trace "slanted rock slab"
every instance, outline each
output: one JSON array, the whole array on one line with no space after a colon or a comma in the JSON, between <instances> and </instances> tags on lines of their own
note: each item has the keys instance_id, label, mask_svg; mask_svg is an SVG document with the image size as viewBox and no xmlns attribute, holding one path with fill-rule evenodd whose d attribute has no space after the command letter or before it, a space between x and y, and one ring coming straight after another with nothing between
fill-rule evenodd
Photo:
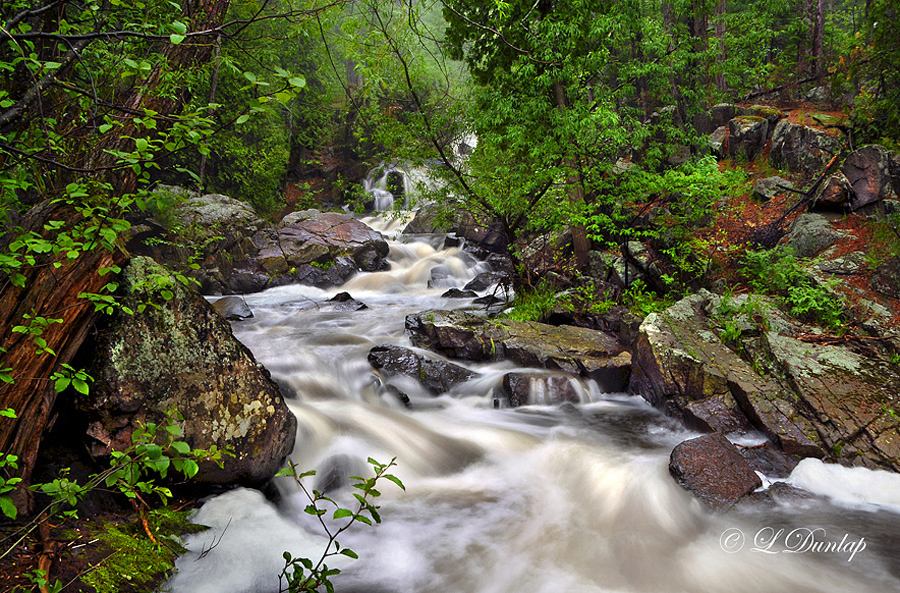
<instances>
[{"instance_id":1,"label":"slanted rock slab","mask_svg":"<svg viewBox=\"0 0 900 593\"><path fill-rule=\"evenodd\" d=\"M720 433L714 433L685 441L676 446L670 455L669 472L678 484L690 492L709 508L716 511L727 511L740 499L763 485L760 478L743 458L737 448Z\"/></svg>"}]
</instances>

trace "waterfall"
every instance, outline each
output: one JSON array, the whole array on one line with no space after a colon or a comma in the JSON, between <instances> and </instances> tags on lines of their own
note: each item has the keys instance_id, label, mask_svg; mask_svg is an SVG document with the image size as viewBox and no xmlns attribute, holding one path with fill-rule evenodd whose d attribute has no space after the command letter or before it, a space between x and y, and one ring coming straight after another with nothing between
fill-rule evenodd
<instances>
[{"instance_id":1,"label":"waterfall","mask_svg":"<svg viewBox=\"0 0 900 593\"><path fill-rule=\"evenodd\" d=\"M356 275L343 286L325 290L302 286L283 286L245 297L255 317L234 323L234 332L282 385L299 425L292 459L301 468L319 471L306 482L346 505L352 503L348 477L366 472L368 456L384 462L397 457L396 472L407 490L385 483L380 498L382 525L356 525L339 539L361 557L334 563L344 572L333 579L338 592L418 592L505 593L520 591L714 593L900 591L900 515L889 506L847 507L823 499L745 508L726 514L710 514L668 476L669 451L692 435L633 395L600 392L595 384L572 378L584 404L493 409L493 392L502 374L515 368L509 363L467 364L481 376L437 398L410 388L410 407L400 402L365 359L371 347L385 343L411 347L403 327L406 315L429 309L472 308L471 300L441 298L448 285L462 286L485 266L457 249L437 249L440 240L405 243L391 240L390 271ZM204 503L194 518L211 530L186 537L187 553L177 560L177 573L167 585L176 593L275 593L284 552L318 558L325 543L319 521L302 511L308 502L292 480L277 478L277 503L246 487L222 494ZM764 553L730 548L725 535L740 532L752 544L754 535L819 527L838 538L866 539L868 547L851 559L839 553ZM796 473L797 484L851 479L843 472L824 474L817 465ZM345 290L369 307L358 312L335 311L328 298ZM841 490L845 497L867 495L866 480L883 479L883 471L851 476L865 483ZM534 402L542 402L544 383L533 380ZM372 226L389 229L393 222L367 218ZM877 491L891 491L889 480Z\"/></svg>"}]
</instances>

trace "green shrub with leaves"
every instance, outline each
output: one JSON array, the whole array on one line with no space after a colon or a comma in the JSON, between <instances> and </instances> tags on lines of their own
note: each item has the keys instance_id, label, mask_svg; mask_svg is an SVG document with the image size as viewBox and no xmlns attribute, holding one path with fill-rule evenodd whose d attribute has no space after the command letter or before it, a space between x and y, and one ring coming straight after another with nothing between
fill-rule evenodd
<instances>
[{"instance_id":1,"label":"green shrub with leaves","mask_svg":"<svg viewBox=\"0 0 900 593\"><path fill-rule=\"evenodd\" d=\"M804 269L801 263L789 250L747 251L744 256L745 272L750 284L755 290L780 296L783 304L790 314L796 317L821 324L834 331L840 331L843 325L845 304L843 299L827 286L818 285Z\"/></svg>"},{"instance_id":2,"label":"green shrub with leaves","mask_svg":"<svg viewBox=\"0 0 900 593\"><path fill-rule=\"evenodd\" d=\"M308 490L302 479L315 475L315 471L298 473L295 465L291 463L277 475L293 477L310 502L305 509L306 513L317 518L322 529L328 539L323 555L316 561L306 558L293 556L289 551L284 551L285 567L279 577L279 593L300 593L321 591L322 586L329 593L335 593L331 579L342 571L326 564L327 559L337 556L344 556L354 559L358 558L357 552L341 546L337 538L357 522L369 525L382 522L377 507L371 500L382 495L376 487L381 480L388 480L405 491L403 483L395 476L387 472L396 465L395 458L385 465L369 457L368 462L374 470L373 477L350 476L356 482L351 486L358 491L353 493L356 504L354 508L346 508L317 490ZM330 510L332 521L347 520L342 524L334 525L324 519Z\"/></svg>"}]
</instances>

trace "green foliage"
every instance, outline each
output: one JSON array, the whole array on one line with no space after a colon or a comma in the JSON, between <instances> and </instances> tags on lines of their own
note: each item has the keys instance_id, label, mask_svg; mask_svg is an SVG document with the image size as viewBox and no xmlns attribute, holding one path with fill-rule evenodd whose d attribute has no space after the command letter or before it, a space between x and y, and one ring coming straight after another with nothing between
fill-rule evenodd
<instances>
[{"instance_id":1,"label":"green foliage","mask_svg":"<svg viewBox=\"0 0 900 593\"><path fill-rule=\"evenodd\" d=\"M547 283L542 282L532 290L524 289L517 291L512 305L512 310L507 313L506 317L515 321L543 321L553 308L566 301Z\"/></svg>"},{"instance_id":2,"label":"green foliage","mask_svg":"<svg viewBox=\"0 0 900 593\"><path fill-rule=\"evenodd\" d=\"M317 518L328 540L324 553L317 561L301 557L295 557L288 551L284 552L285 566L279 577L279 592L296 593L320 591L323 586L328 593L335 593L331 578L342 572L325 564L327 559L337 556L344 556L354 559L358 558L357 552L340 545L337 538L357 522L366 524L381 523L381 517L378 511L379 507L372 503L372 499L379 497L382 493L375 487L384 479L405 490L403 483L388 471L395 466L395 458L385 465L369 457L368 462L374 470L374 475L368 478L357 476L349 477L356 482L351 486L358 491L353 493L356 507L346 508L317 490L310 492L302 482L303 478L315 475L315 471L298 473L295 465L289 462L289 466L280 472L278 476L290 476L295 480L310 502L305 509L306 513ZM331 521L326 521L328 512L331 511ZM340 520L346 520L341 523L332 523Z\"/></svg>"},{"instance_id":3,"label":"green foliage","mask_svg":"<svg viewBox=\"0 0 900 593\"><path fill-rule=\"evenodd\" d=\"M674 300L671 295L664 296L660 296L648 289L642 280L635 280L624 293L624 300L632 313L641 317L645 317L650 314L662 311L674 304Z\"/></svg>"},{"instance_id":4,"label":"green foliage","mask_svg":"<svg viewBox=\"0 0 900 593\"><path fill-rule=\"evenodd\" d=\"M759 251L750 251L744 254L745 273L752 287L758 291L778 295L789 312L796 317L819 323L834 331L841 331L844 320L844 300L835 294L829 287L818 285L803 268L800 262L790 253L783 250Z\"/></svg>"}]
</instances>

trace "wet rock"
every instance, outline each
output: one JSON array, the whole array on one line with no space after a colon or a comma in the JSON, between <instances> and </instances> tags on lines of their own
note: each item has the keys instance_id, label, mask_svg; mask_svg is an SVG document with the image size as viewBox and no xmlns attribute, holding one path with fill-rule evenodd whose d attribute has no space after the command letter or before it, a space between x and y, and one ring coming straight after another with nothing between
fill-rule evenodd
<instances>
[{"instance_id":1,"label":"wet rock","mask_svg":"<svg viewBox=\"0 0 900 593\"><path fill-rule=\"evenodd\" d=\"M871 287L878 292L895 299L900 299L900 256L895 256L883 262L877 266L870 281Z\"/></svg>"},{"instance_id":2,"label":"wet rock","mask_svg":"<svg viewBox=\"0 0 900 593\"><path fill-rule=\"evenodd\" d=\"M738 404L729 392L710 396L700 400L690 401L684 404L682 419L689 428L705 432L721 432L725 434L736 433L741 434L749 432L752 427Z\"/></svg>"},{"instance_id":3,"label":"wet rock","mask_svg":"<svg viewBox=\"0 0 900 593\"><path fill-rule=\"evenodd\" d=\"M355 311L368 309L367 305L355 299L347 292L340 292L330 299L329 302L335 303L334 310L337 311Z\"/></svg>"},{"instance_id":4,"label":"wet rock","mask_svg":"<svg viewBox=\"0 0 900 593\"><path fill-rule=\"evenodd\" d=\"M709 135L709 142L712 153L719 158L723 158L726 156L723 149L724 143L728 136L728 126L721 126L716 128Z\"/></svg>"},{"instance_id":5,"label":"wet rock","mask_svg":"<svg viewBox=\"0 0 900 593\"><path fill-rule=\"evenodd\" d=\"M743 458L735 447L721 433L714 433L685 441L676 446L670 455L669 472L677 483L696 497L706 506L715 511L726 511L742 498L762 486L761 480Z\"/></svg>"},{"instance_id":6,"label":"wet rock","mask_svg":"<svg viewBox=\"0 0 900 593\"><path fill-rule=\"evenodd\" d=\"M486 307L490 307L496 305L504 304L506 301L492 294L473 299L473 304L478 305L482 305Z\"/></svg>"},{"instance_id":7,"label":"wet rock","mask_svg":"<svg viewBox=\"0 0 900 593\"><path fill-rule=\"evenodd\" d=\"M502 386L508 402L511 407L516 407L522 405L557 405L565 402L578 403L582 401L578 388L577 378L571 375L562 373L514 372L504 374Z\"/></svg>"},{"instance_id":8,"label":"wet rock","mask_svg":"<svg viewBox=\"0 0 900 593\"><path fill-rule=\"evenodd\" d=\"M602 332L576 327L558 327L532 322L520 322L509 320L489 320L481 316L459 311L433 311L406 316L406 328L414 345L438 352L448 357L474 361L509 360L522 366L559 370L593 379L607 392L621 391L627 383L630 372L631 356L616 339Z\"/></svg>"},{"instance_id":9,"label":"wet rock","mask_svg":"<svg viewBox=\"0 0 900 593\"><path fill-rule=\"evenodd\" d=\"M850 206L851 210L856 210L864 206L886 199L896 199L900 193L900 174L888 150L878 145L868 145L850 154L845 161L841 170L852 188Z\"/></svg>"},{"instance_id":10,"label":"wet rock","mask_svg":"<svg viewBox=\"0 0 900 593\"><path fill-rule=\"evenodd\" d=\"M415 379L427 389L432 395L438 395L450 391L454 386L476 377L478 373L452 363L422 356L407 348L393 345L380 345L371 349L368 356L368 360L373 367L379 370L387 377L401 375Z\"/></svg>"},{"instance_id":11,"label":"wet rock","mask_svg":"<svg viewBox=\"0 0 900 593\"><path fill-rule=\"evenodd\" d=\"M762 473L770 479L779 478L787 478L799 462L799 457L789 456L780 451L772 442L767 441L761 445L746 447L738 446L739 452L753 469Z\"/></svg>"},{"instance_id":12,"label":"wet rock","mask_svg":"<svg viewBox=\"0 0 900 593\"><path fill-rule=\"evenodd\" d=\"M501 272L484 272L479 274L464 286L464 290L479 291L483 291L496 284L508 280L508 276Z\"/></svg>"},{"instance_id":13,"label":"wet rock","mask_svg":"<svg viewBox=\"0 0 900 593\"><path fill-rule=\"evenodd\" d=\"M850 208L851 193L853 190L849 182L842 171L830 176L820 187L815 197L813 204L815 208L819 209L835 211L843 211Z\"/></svg>"},{"instance_id":14,"label":"wet rock","mask_svg":"<svg viewBox=\"0 0 900 593\"><path fill-rule=\"evenodd\" d=\"M785 169L791 172L800 173L809 179L813 179L822 173L825 167L835 155L840 153L842 146L839 139L821 131L804 126L793 124L786 120L782 120L777 125L772 135L772 142L769 156L770 164L777 169Z\"/></svg>"},{"instance_id":15,"label":"wet rock","mask_svg":"<svg viewBox=\"0 0 900 593\"><path fill-rule=\"evenodd\" d=\"M768 135L768 121L764 118L756 116L741 116L733 119L729 122L729 134L727 142L729 156L736 158L743 158L751 162L763 151Z\"/></svg>"},{"instance_id":16,"label":"wet rock","mask_svg":"<svg viewBox=\"0 0 900 593\"><path fill-rule=\"evenodd\" d=\"M462 290L458 288L451 288L442 294L441 297L446 298L474 298L478 296L477 293L471 290Z\"/></svg>"},{"instance_id":17,"label":"wet rock","mask_svg":"<svg viewBox=\"0 0 900 593\"><path fill-rule=\"evenodd\" d=\"M428 288L443 287L453 287L456 283L456 277L453 272L449 267L442 265L435 265L430 272L430 278L427 283Z\"/></svg>"},{"instance_id":18,"label":"wet rock","mask_svg":"<svg viewBox=\"0 0 900 593\"><path fill-rule=\"evenodd\" d=\"M785 239L787 246L791 248L798 259L812 257L838 241L849 236L836 229L829 220L820 214L810 213L804 213L793 222Z\"/></svg>"},{"instance_id":19,"label":"wet rock","mask_svg":"<svg viewBox=\"0 0 900 593\"><path fill-rule=\"evenodd\" d=\"M226 319L232 321L240 320L253 317L253 313L243 298L236 296L229 296L216 300L213 304L213 308Z\"/></svg>"},{"instance_id":20,"label":"wet rock","mask_svg":"<svg viewBox=\"0 0 900 593\"><path fill-rule=\"evenodd\" d=\"M781 504L788 504L807 503L817 500L816 496L806 491L782 481L775 481L765 491L755 492L748 496L745 500L749 503L765 508L773 508Z\"/></svg>"},{"instance_id":21,"label":"wet rock","mask_svg":"<svg viewBox=\"0 0 900 593\"><path fill-rule=\"evenodd\" d=\"M244 483L258 485L272 477L293 447L297 422L266 369L256 362L249 350L233 336L229 323L198 294L174 281L169 288L175 295L169 301L163 298L155 282L149 282L148 278L165 277L167 272L148 258L133 258L123 273L122 286L128 305L137 312L137 299L145 299L154 305L132 315L116 314L108 326L98 335L90 373L97 379L89 395L81 398L77 405L89 417L89 434L94 440L91 446L93 455L105 455L130 445L132 433L139 423L161 422L168 411L176 410L183 415L183 438L192 448L233 447L234 458L225 460L224 470L211 463L202 463L194 482L220 484Z\"/></svg>"},{"instance_id":22,"label":"wet rock","mask_svg":"<svg viewBox=\"0 0 900 593\"><path fill-rule=\"evenodd\" d=\"M753 197L763 201L767 201L779 194L785 193L787 190L783 188L793 189L795 184L781 177L776 176L757 180L754 184L752 190Z\"/></svg>"}]
</instances>

